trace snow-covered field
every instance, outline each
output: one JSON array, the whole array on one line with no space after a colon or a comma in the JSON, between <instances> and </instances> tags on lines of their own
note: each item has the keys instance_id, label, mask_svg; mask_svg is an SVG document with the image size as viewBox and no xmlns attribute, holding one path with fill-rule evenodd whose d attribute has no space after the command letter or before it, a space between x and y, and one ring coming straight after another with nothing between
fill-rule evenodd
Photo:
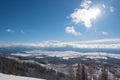
<instances>
[{"instance_id":1,"label":"snow-covered field","mask_svg":"<svg viewBox=\"0 0 120 80\"><path fill-rule=\"evenodd\" d=\"M27 77L17 76L4 74L2 73L0 73L0 80L46 80L44 79L40 79Z\"/></svg>"},{"instance_id":2,"label":"snow-covered field","mask_svg":"<svg viewBox=\"0 0 120 80\"><path fill-rule=\"evenodd\" d=\"M51 57L56 57L54 56L59 57L60 57L64 59L74 58L78 57L83 56L86 58L101 59L99 58L105 59L109 58L107 57L118 59L120 59L120 54L107 53L103 52L104 53L94 52L89 52L85 53L81 52L69 51L44 51L38 50L34 50L32 51L26 51L26 54L22 53L12 53L11 55L17 56L28 57L30 56L38 58L45 58L41 55L45 55Z\"/></svg>"}]
</instances>

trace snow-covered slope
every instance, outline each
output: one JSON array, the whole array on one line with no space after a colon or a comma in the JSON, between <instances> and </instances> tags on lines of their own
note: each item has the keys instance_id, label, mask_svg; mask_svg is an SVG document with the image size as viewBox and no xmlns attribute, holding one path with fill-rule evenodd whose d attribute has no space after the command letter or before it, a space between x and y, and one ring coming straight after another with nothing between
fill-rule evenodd
<instances>
[{"instance_id":1,"label":"snow-covered slope","mask_svg":"<svg viewBox=\"0 0 120 80\"><path fill-rule=\"evenodd\" d=\"M0 74L0 80L46 80L44 79L40 79L27 77L23 77L19 76L9 75L1 73Z\"/></svg>"}]
</instances>

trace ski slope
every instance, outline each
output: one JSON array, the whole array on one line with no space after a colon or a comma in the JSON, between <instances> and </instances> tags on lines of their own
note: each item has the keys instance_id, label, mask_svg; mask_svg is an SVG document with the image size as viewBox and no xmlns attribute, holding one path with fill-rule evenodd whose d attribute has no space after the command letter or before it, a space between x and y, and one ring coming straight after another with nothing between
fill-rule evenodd
<instances>
[{"instance_id":1,"label":"ski slope","mask_svg":"<svg viewBox=\"0 0 120 80\"><path fill-rule=\"evenodd\" d=\"M9 75L1 73L0 74L0 80L46 80L44 79L35 78L25 77L19 76Z\"/></svg>"}]
</instances>

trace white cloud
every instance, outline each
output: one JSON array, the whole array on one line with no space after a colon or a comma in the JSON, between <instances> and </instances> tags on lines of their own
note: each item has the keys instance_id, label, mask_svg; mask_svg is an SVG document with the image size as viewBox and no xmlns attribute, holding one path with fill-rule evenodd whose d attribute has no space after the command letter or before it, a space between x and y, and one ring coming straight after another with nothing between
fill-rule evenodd
<instances>
[{"instance_id":1,"label":"white cloud","mask_svg":"<svg viewBox=\"0 0 120 80\"><path fill-rule=\"evenodd\" d=\"M112 5L110 8L110 12L114 12L114 7Z\"/></svg>"},{"instance_id":2,"label":"white cloud","mask_svg":"<svg viewBox=\"0 0 120 80\"><path fill-rule=\"evenodd\" d=\"M66 27L65 31L70 34L77 36L80 36L81 35L80 32L76 32L76 31L73 26L71 26L73 27L69 26L67 27Z\"/></svg>"},{"instance_id":3,"label":"white cloud","mask_svg":"<svg viewBox=\"0 0 120 80\"><path fill-rule=\"evenodd\" d=\"M81 4L80 6L83 8L88 9L90 5L92 2L91 0L84 0Z\"/></svg>"},{"instance_id":4,"label":"white cloud","mask_svg":"<svg viewBox=\"0 0 120 80\"><path fill-rule=\"evenodd\" d=\"M14 32L14 30L10 29L6 29L5 31L9 33Z\"/></svg>"},{"instance_id":5,"label":"white cloud","mask_svg":"<svg viewBox=\"0 0 120 80\"><path fill-rule=\"evenodd\" d=\"M93 3L89 0L84 0L81 5L82 8L75 9L75 10L70 16L72 20L72 22L76 24L83 23L86 28L90 28L92 25L91 19L92 20L96 19L96 18L100 13L100 12L99 8L95 7L90 7L90 4Z\"/></svg>"},{"instance_id":6,"label":"white cloud","mask_svg":"<svg viewBox=\"0 0 120 80\"><path fill-rule=\"evenodd\" d=\"M120 43L120 38L116 38L112 39L105 39L95 40L83 41L80 43L86 43L91 44L95 43L93 44L100 43Z\"/></svg>"},{"instance_id":7,"label":"white cloud","mask_svg":"<svg viewBox=\"0 0 120 80\"><path fill-rule=\"evenodd\" d=\"M25 33L22 29L21 32L20 30L21 34L25 34Z\"/></svg>"},{"instance_id":8,"label":"white cloud","mask_svg":"<svg viewBox=\"0 0 120 80\"><path fill-rule=\"evenodd\" d=\"M95 30L95 33L104 35L108 35L110 33L106 32L102 31L103 32Z\"/></svg>"},{"instance_id":9,"label":"white cloud","mask_svg":"<svg viewBox=\"0 0 120 80\"><path fill-rule=\"evenodd\" d=\"M103 31L104 32L100 32L104 35L108 35L108 33Z\"/></svg>"},{"instance_id":10,"label":"white cloud","mask_svg":"<svg viewBox=\"0 0 120 80\"><path fill-rule=\"evenodd\" d=\"M58 48L66 49L67 45L68 46L74 49L75 48L83 48L81 49L87 48L85 49L90 48L98 48L98 47L102 48L106 49L104 48L116 49L120 49L120 38L116 39L106 39L96 40L86 41L72 42L67 42L53 41L48 41L37 43L10 43L0 42L0 47L12 47L10 46L14 47L17 46L32 47L39 47L48 49L48 47L52 48L56 48L60 49Z\"/></svg>"}]
</instances>

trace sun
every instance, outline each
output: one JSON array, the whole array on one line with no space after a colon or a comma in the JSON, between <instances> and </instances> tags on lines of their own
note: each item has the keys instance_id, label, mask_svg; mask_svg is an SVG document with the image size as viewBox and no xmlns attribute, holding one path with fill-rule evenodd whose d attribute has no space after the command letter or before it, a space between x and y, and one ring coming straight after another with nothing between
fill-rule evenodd
<instances>
[{"instance_id":1,"label":"sun","mask_svg":"<svg viewBox=\"0 0 120 80\"><path fill-rule=\"evenodd\" d=\"M98 8L93 8L93 15L96 16L100 15L100 9Z\"/></svg>"},{"instance_id":2,"label":"sun","mask_svg":"<svg viewBox=\"0 0 120 80\"><path fill-rule=\"evenodd\" d=\"M100 11L101 12L99 8L95 7L96 8L90 8L89 10L89 14L90 12L89 17L92 19L96 19L96 17L100 15Z\"/></svg>"}]
</instances>

